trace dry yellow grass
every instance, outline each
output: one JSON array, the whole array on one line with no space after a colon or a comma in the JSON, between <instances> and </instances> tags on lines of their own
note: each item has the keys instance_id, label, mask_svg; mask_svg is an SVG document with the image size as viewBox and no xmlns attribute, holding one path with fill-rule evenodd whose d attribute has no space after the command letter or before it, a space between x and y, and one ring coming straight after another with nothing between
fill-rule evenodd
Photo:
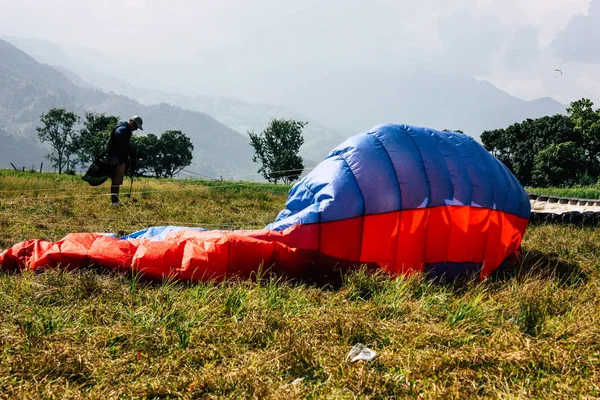
<instances>
[{"instance_id":1,"label":"dry yellow grass","mask_svg":"<svg viewBox=\"0 0 600 400\"><path fill-rule=\"evenodd\" d=\"M468 398L597 398L600 394L600 296L599 277L600 231L573 227L543 226L529 228L524 243L525 259L509 272L484 282L438 284L415 277L394 279L360 270L345 277L340 287L323 287L266 276L255 280L220 284L152 283L102 270L71 272L51 271L0 276L0 396L6 398ZM67 197L107 191L107 187L91 190L75 178L3 172L0 176L0 248L33 237L55 240L67 233L87 228L118 233L129 232L145 226L173 221L196 223L218 228L261 227L272 221L285 202L288 187L241 184L143 181L134 183L133 199L126 200L127 209L119 209L120 219L115 220L107 197ZM358 341L379 352L374 362L349 364L343 360Z\"/></svg>"}]
</instances>

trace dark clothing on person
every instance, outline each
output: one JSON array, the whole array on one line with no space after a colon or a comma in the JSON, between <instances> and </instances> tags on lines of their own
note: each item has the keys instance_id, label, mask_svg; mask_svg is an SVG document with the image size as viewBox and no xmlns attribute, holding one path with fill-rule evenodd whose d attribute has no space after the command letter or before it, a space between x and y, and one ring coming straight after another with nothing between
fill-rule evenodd
<instances>
[{"instance_id":1,"label":"dark clothing on person","mask_svg":"<svg viewBox=\"0 0 600 400\"><path fill-rule=\"evenodd\" d=\"M128 157L134 163L135 151L131 145L131 141L132 131L126 121L121 121L111 133L108 145L107 162L112 165L113 171L111 178L111 200L113 205L119 204L119 186L123 184L123 180L127 166Z\"/></svg>"},{"instance_id":2,"label":"dark clothing on person","mask_svg":"<svg viewBox=\"0 0 600 400\"><path fill-rule=\"evenodd\" d=\"M131 140L132 132L127 122L122 120L111 133L108 145L108 158L116 157L120 163L118 164L126 162L128 157L133 157L134 151L133 147L131 145Z\"/></svg>"}]
</instances>

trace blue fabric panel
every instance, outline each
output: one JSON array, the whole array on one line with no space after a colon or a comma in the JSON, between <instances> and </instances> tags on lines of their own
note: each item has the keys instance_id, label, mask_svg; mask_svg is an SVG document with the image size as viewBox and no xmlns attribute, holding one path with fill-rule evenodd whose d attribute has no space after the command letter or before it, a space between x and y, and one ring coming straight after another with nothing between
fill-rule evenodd
<instances>
[{"instance_id":1,"label":"blue fabric panel","mask_svg":"<svg viewBox=\"0 0 600 400\"><path fill-rule=\"evenodd\" d=\"M297 183L290 191L285 211L280 212L275 222L268 226L278 230L282 230L294 224L323 222L339 220L364 215L364 203L361 192L357 184L356 179L342 155L332 155L327 159L319 164L312 172Z\"/></svg>"},{"instance_id":2,"label":"blue fabric panel","mask_svg":"<svg viewBox=\"0 0 600 400\"><path fill-rule=\"evenodd\" d=\"M428 206L432 207L446 205L446 200L450 200L453 198L454 190L446 163L444 159L443 155L433 137L435 134L422 128L411 128L408 133L415 143L421 155L431 191L431 198Z\"/></svg>"},{"instance_id":3,"label":"blue fabric panel","mask_svg":"<svg viewBox=\"0 0 600 400\"><path fill-rule=\"evenodd\" d=\"M498 161L502 166L508 175L508 177L512 182L513 191L511 197L516 202L511 203L510 207L511 208L507 207L507 211L515 214L525 218L529 218L531 211L531 204L528 197L527 193L519 181L510 171L505 165ZM520 191L521 195L517 195Z\"/></svg>"},{"instance_id":4,"label":"blue fabric panel","mask_svg":"<svg viewBox=\"0 0 600 400\"><path fill-rule=\"evenodd\" d=\"M475 148L481 155L484 165L487 170L489 179L492 181L493 197L494 195L492 204L486 207L496 210L511 212L505 208L509 192L510 183L506 181L506 176L502 174L499 161L488 153L482 145Z\"/></svg>"},{"instance_id":5,"label":"blue fabric panel","mask_svg":"<svg viewBox=\"0 0 600 400\"><path fill-rule=\"evenodd\" d=\"M319 203L320 221L323 222L334 221L349 218L358 217L364 215L364 202L362 194L352 171L344 159L340 155L330 159L337 167L334 175L329 185L323 187L320 191L315 194L315 202Z\"/></svg>"},{"instance_id":6,"label":"blue fabric panel","mask_svg":"<svg viewBox=\"0 0 600 400\"><path fill-rule=\"evenodd\" d=\"M387 152L380 141L374 135L362 134L348 139L345 143L343 152L336 153L337 156L343 158L346 162L356 180L364 201L364 214L368 215L393 211L401 209L401 198L396 174Z\"/></svg>"},{"instance_id":7,"label":"blue fabric panel","mask_svg":"<svg viewBox=\"0 0 600 400\"><path fill-rule=\"evenodd\" d=\"M461 157L471 181L472 189L472 195L471 206L491 208L493 201L493 183L489 178L488 172L485 164L482 159L481 154L476 150L475 146L481 146L475 140L465 135L457 134L449 135L450 142L454 143Z\"/></svg>"},{"instance_id":8,"label":"blue fabric panel","mask_svg":"<svg viewBox=\"0 0 600 400\"><path fill-rule=\"evenodd\" d=\"M313 190L320 191L327 184L324 182L320 183L317 179L318 173L315 173L315 179L312 176L303 178L292 187L288 194L288 198L286 204L286 209L281 211L277 217L276 221L287 217L304 209L312 204L314 200L314 192L307 186L310 185ZM321 167L323 163L317 167L317 168Z\"/></svg>"},{"instance_id":9,"label":"blue fabric panel","mask_svg":"<svg viewBox=\"0 0 600 400\"><path fill-rule=\"evenodd\" d=\"M425 208L429 202L430 196L430 191L429 184L421 156L414 142L408 133L411 128L403 125L390 125L377 126L371 130L370 134L378 138L390 157L398 182L401 198L401 208L406 209Z\"/></svg>"},{"instance_id":10,"label":"blue fabric panel","mask_svg":"<svg viewBox=\"0 0 600 400\"><path fill-rule=\"evenodd\" d=\"M453 136L460 135L460 133L442 132L431 130L434 140L436 141L443 156L453 188L453 197L450 199L446 199L446 205L470 205L472 200L472 193L473 185L464 161L456 145L451 139Z\"/></svg>"},{"instance_id":11,"label":"blue fabric panel","mask_svg":"<svg viewBox=\"0 0 600 400\"><path fill-rule=\"evenodd\" d=\"M276 221L266 226L264 229L278 231L282 231L293 225L319 223L319 203L312 203L304 209L294 213L284 213L289 210L283 210L277 217Z\"/></svg>"},{"instance_id":12,"label":"blue fabric panel","mask_svg":"<svg viewBox=\"0 0 600 400\"><path fill-rule=\"evenodd\" d=\"M121 240L136 239L164 240L170 233L177 232L183 230L194 230L207 231L203 228L194 228L174 226L154 226L130 234L125 236L121 237Z\"/></svg>"},{"instance_id":13,"label":"blue fabric panel","mask_svg":"<svg viewBox=\"0 0 600 400\"><path fill-rule=\"evenodd\" d=\"M323 222L397 210L448 205L470 205L505 211L528 219L530 210L527 196L517 179L496 159L471 137L455 132L440 132L435 130L404 125L387 124L374 127L369 132L351 137L334 149L322 163L291 189L286 209L280 213L276 223L290 218L313 204L319 205L302 214L302 223ZM277 226L289 226L295 223L288 221Z\"/></svg>"},{"instance_id":14,"label":"blue fabric panel","mask_svg":"<svg viewBox=\"0 0 600 400\"><path fill-rule=\"evenodd\" d=\"M518 195L521 188L515 185L515 182L511 178L511 173L502 162L494 158L494 160L498 166L499 173L503 176L505 183L506 181L505 191L507 195L502 209L510 212L516 214L519 212L519 204L520 206L519 198L522 197Z\"/></svg>"}]
</instances>

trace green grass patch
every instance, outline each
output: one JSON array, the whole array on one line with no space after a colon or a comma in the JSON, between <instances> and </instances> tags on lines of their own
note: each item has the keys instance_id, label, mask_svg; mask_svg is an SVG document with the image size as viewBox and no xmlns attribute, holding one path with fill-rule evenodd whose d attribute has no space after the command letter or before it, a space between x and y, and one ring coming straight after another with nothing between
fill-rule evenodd
<instances>
[{"instance_id":1,"label":"green grass patch","mask_svg":"<svg viewBox=\"0 0 600 400\"><path fill-rule=\"evenodd\" d=\"M600 185L591 185L589 186L584 186L568 188L559 188L555 187L543 188L528 188L525 190L529 193L551 196L562 197L568 197L588 199L600 199Z\"/></svg>"}]
</instances>

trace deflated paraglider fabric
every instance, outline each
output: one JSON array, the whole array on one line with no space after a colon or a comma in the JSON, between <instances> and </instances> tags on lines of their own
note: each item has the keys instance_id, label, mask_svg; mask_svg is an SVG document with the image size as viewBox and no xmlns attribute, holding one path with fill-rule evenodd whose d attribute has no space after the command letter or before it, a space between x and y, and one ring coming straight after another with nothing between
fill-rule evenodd
<instances>
[{"instance_id":1,"label":"deflated paraglider fabric","mask_svg":"<svg viewBox=\"0 0 600 400\"><path fill-rule=\"evenodd\" d=\"M290 276L301 276L326 264L347 263L375 265L394 275L424 272L429 275L454 277L466 274L477 274L483 279L518 252L529 218L530 202L521 184L507 168L470 137L459 133L391 124L376 127L369 131L352 137L330 152L326 159L292 188L284 210L280 212L275 221L262 230L246 231L211 231L174 226L152 227L118 239L105 234L74 233L55 243L33 240L18 244L2 253L0 259L4 269L25 267L35 269L61 264L74 268L95 264L113 268L139 271L154 279L172 276L186 280L217 279L233 275L248 276L262 267Z\"/></svg>"}]
</instances>

